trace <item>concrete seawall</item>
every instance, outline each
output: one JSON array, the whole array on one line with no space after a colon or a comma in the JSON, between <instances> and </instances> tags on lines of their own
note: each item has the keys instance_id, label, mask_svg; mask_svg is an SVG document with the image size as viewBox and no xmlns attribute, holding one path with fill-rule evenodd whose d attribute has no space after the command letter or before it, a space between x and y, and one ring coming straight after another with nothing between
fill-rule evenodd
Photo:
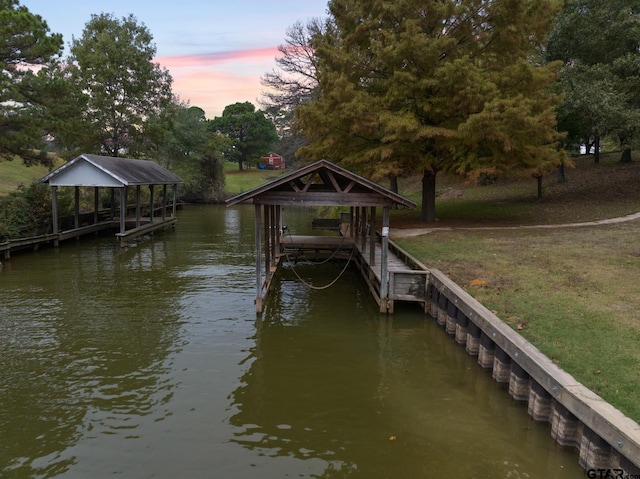
<instances>
[{"instance_id":1,"label":"concrete seawall","mask_svg":"<svg viewBox=\"0 0 640 479\"><path fill-rule=\"evenodd\" d=\"M535 421L551 422L551 436L560 445L578 448L580 465L587 470L610 470L610 477L627 477L619 474L640 477L640 425L623 414L557 366L546 356L439 270L428 270L426 311L444 328L447 333L471 355L477 356L479 365L491 371L494 380L508 387L508 392L514 400L526 403L528 412Z\"/></svg>"}]
</instances>

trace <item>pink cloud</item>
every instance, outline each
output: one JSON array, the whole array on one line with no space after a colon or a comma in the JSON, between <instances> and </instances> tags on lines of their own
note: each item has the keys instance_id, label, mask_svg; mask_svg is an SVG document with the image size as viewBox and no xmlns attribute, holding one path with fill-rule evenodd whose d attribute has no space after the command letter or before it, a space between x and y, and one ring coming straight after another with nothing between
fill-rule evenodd
<instances>
[{"instance_id":1,"label":"pink cloud","mask_svg":"<svg viewBox=\"0 0 640 479\"><path fill-rule=\"evenodd\" d=\"M260 76L274 68L274 59L278 53L276 46L262 48L179 56L159 57L155 59L163 67L169 70L173 78L173 90L181 99L203 109L209 118L220 116L225 106L238 102L250 101L259 108L257 102L261 95L263 88L260 82Z\"/></svg>"},{"instance_id":2,"label":"pink cloud","mask_svg":"<svg viewBox=\"0 0 640 479\"><path fill-rule=\"evenodd\" d=\"M192 55L188 55L161 57L154 59L166 68L209 65L225 62L256 60L273 60L278 53L277 47L266 47L263 48L236 50L217 52L204 53Z\"/></svg>"}]
</instances>

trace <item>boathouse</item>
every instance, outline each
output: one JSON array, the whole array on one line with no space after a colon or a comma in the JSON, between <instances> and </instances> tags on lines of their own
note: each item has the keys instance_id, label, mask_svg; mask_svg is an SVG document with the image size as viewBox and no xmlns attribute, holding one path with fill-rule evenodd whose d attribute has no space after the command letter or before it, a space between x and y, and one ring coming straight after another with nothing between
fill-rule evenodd
<instances>
[{"instance_id":1,"label":"boathouse","mask_svg":"<svg viewBox=\"0 0 640 479\"><path fill-rule=\"evenodd\" d=\"M103 229L116 227L120 230L116 235L122 247L129 240L141 235L169 226L173 226L176 222L177 185L183 182L181 178L152 161L135 159L86 154L82 154L53 171L41 179L39 183L48 183L52 190L52 199L53 233L56 237L55 243L69 235L74 236ZM75 191L74 212L74 228L68 231L60 232L57 198L58 187L73 187ZM80 187L94 187L94 210L92 224L80 225ZM105 220L99 216L99 188L111 188L110 209ZM135 188L136 194L135 210L131 217L127 217L128 208L127 199L129 188ZM146 216L142 216L141 190L143 186L149 189L149 204L143 206L147 212ZM157 206L155 186L162 187L160 207ZM167 192L168 185L172 187L172 200L168 203ZM115 195L116 190L119 194L117 209ZM171 215L167 215L167 207L171 207ZM159 218L154 217L157 211Z\"/></svg>"},{"instance_id":2,"label":"boathouse","mask_svg":"<svg viewBox=\"0 0 640 479\"><path fill-rule=\"evenodd\" d=\"M256 311L260 314L274 274L279 264L289 251L312 250L333 250L340 249L354 252L353 258L358 264L382 312L392 312L394 296L390 296L389 284L389 218L391 208L416 208L416 203L373 182L325 160L321 160L292 172L273 181L227 200L227 207L242 203L253 203L255 208L256 280ZM337 220L336 236L293 236L284 234L282 222L282 208L289 206L349 207L349 211ZM376 228L377 208L382 208L380 231ZM424 272L420 272L420 281L424 281ZM402 281L391 282L398 285ZM420 301L424 303L424 294Z\"/></svg>"}]
</instances>

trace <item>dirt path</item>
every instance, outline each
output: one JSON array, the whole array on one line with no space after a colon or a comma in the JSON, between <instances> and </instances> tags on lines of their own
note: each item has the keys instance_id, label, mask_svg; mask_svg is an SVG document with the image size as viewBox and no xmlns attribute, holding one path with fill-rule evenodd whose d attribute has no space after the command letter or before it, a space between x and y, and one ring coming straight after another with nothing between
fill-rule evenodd
<instances>
[{"instance_id":1,"label":"dirt path","mask_svg":"<svg viewBox=\"0 0 640 479\"><path fill-rule=\"evenodd\" d=\"M465 227L431 227L403 229L395 229L391 230L391 238L405 238L418 236L440 231L469 230L511 230L534 229L546 229L567 228L592 226L621 223L635 220L640 218L640 212L620 217L594 221L575 223L568 223L548 225L531 225L509 226Z\"/></svg>"}]
</instances>

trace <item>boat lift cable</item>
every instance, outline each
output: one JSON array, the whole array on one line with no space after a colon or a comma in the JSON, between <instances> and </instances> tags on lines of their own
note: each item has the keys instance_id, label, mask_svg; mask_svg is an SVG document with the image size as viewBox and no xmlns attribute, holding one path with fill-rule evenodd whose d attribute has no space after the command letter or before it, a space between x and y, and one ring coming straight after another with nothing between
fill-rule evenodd
<instances>
[{"instance_id":1,"label":"boat lift cable","mask_svg":"<svg viewBox=\"0 0 640 479\"><path fill-rule=\"evenodd\" d=\"M346 261L345 265L338 275L329 283L321 287L315 286L305 281L299 274L296 270L294 265L291 268L292 270L300 282L301 281L307 288L314 290L323 290L328 288L334 285L342 276L346 270L352 260L355 249L353 246L349 259ZM286 255L287 259L289 263L293 264L289 259L288 255Z\"/></svg>"}]
</instances>

